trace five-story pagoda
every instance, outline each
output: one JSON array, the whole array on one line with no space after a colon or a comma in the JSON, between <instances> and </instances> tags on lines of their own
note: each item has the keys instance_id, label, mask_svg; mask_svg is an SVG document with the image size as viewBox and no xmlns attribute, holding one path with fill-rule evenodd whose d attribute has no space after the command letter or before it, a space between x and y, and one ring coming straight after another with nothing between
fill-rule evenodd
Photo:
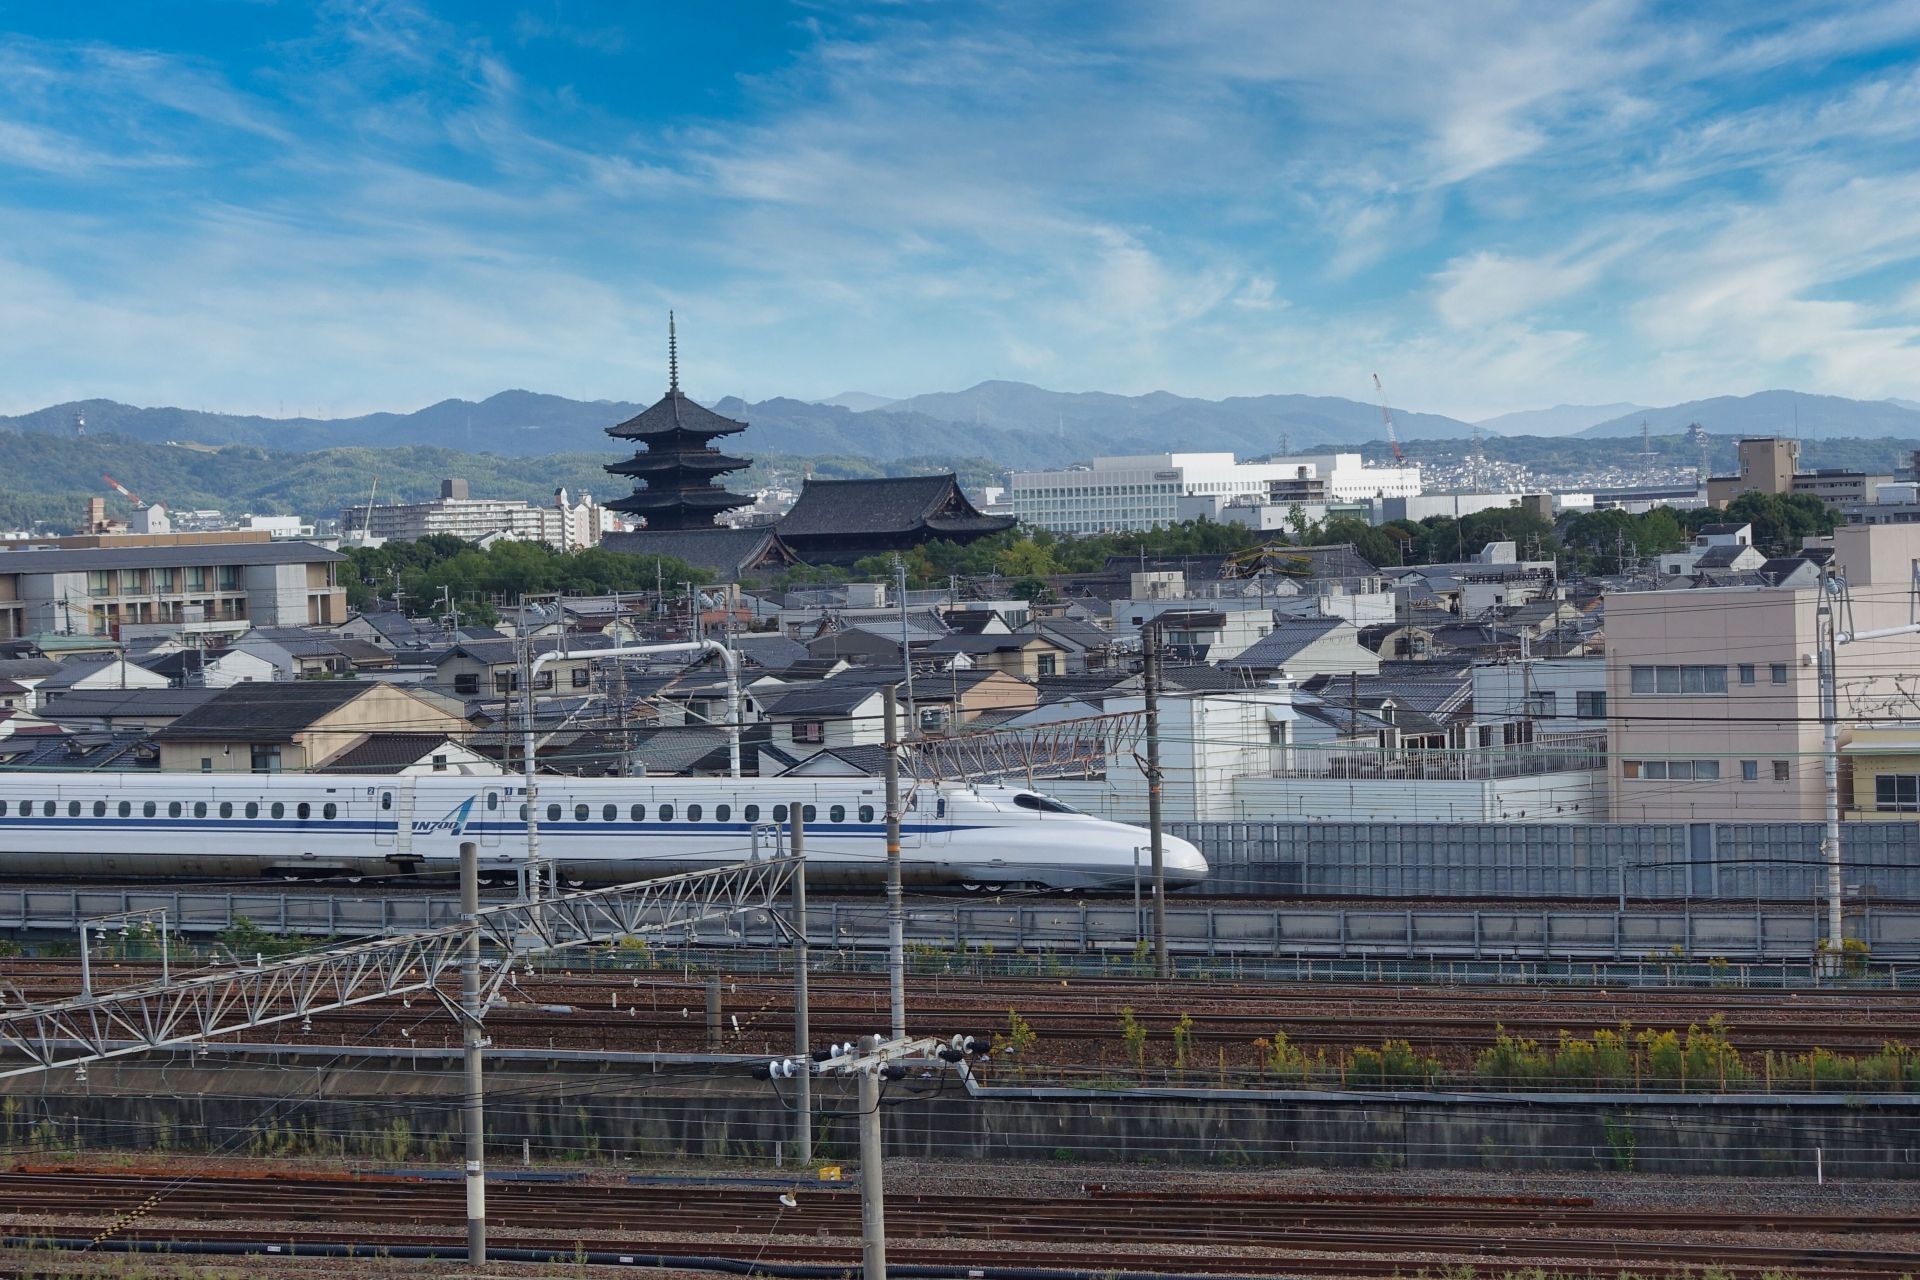
<instances>
[{"instance_id":1,"label":"five-story pagoda","mask_svg":"<svg viewBox=\"0 0 1920 1280\"><path fill-rule=\"evenodd\" d=\"M671 313L669 321L669 388L665 397L635 417L607 429L609 436L641 442L644 447L631 458L605 466L608 472L645 482L645 487L607 505L610 509L644 518L648 531L671 531L712 528L719 513L749 504L753 499L726 491L715 482L721 475L748 467L748 460L720 453L712 444L713 439L745 430L748 424L720 416L686 397L678 387L677 338Z\"/></svg>"}]
</instances>

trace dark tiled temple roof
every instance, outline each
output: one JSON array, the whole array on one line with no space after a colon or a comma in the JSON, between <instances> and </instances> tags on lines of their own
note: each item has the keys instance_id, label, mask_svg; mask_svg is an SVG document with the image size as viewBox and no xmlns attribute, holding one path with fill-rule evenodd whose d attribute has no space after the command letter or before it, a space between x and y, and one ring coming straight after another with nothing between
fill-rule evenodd
<instances>
[{"instance_id":1,"label":"dark tiled temple roof","mask_svg":"<svg viewBox=\"0 0 1920 1280\"><path fill-rule=\"evenodd\" d=\"M751 575L763 567L798 563L798 558L771 526L754 526L738 529L718 527L677 530L645 530L605 535L600 544L602 549L636 555L660 556L680 560L696 568L710 571L730 582Z\"/></svg>"},{"instance_id":2,"label":"dark tiled temple roof","mask_svg":"<svg viewBox=\"0 0 1920 1280\"><path fill-rule=\"evenodd\" d=\"M689 399L676 385L658 402L626 421L606 429L608 435L624 439L644 439L677 431L683 431L704 436L732 434L745 430L748 424L722 416Z\"/></svg>"},{"instance_id":3,"label":"dark tiled temple roof","mask_svg":"<svg viewBox=\"0 0 1920 1280\"><path fill-rule=\"evenodd\" d=\"M910 535L926 531L936 536L953 533L974 534L995 532L1014 526L1013 517L985 516L971 505L951 474L944 475L832 481L808 480L796 504L776 526L783 537L834 537L850 534L887 534Z\"/></svg>"}]
</instances>

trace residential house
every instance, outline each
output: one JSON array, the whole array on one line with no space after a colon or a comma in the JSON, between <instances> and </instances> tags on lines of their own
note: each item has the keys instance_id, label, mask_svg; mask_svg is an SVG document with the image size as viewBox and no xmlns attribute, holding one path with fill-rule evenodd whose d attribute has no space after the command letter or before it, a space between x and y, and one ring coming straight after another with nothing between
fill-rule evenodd
<instances>
[{"instance_id":1,"label":"residential house","mask_svg":"<svg viewBox=\"0 0 1920 1280\"><path fill-rule=\"evenodd\" d=\"M175 687L223 688L231 684L274 680L280 677L279 671L271 661L257 653L244 649L214 649L182 648L141 658L140 666L166 678Z\"/></svg>"},{"instance_id":2,"label":"residential house","mask_svg":"<svg viewBox=\"0 0 1920 1280\"><path fill-rule=\"evenodd\" d=\"M1307 619L1288 619L1278 622L1270 633L1221 666L1231 670L1284 675L1298 681L1312 675L1358 673L1378 674L1381 664L1380 655L1360 643L1357 628L1343 618L1326 617Z\"/></svg>"},{"instance_id":3,"label":"residential house","mask_svg":"<svg viewBox=\"0 0 1920 1280\"><path fill-rule=\"evenodd\" d=\"M374 734L400 732L463 737L469 725L436 701L422 698L394 685L371 681L336 680L236 684L221 690L153 735L161 750L161 769L172 772L292 772L317 770Z\"/></svg>"},{"instance_id":4,"label":"residential house","mask_svg":"<svg viewBox=\"0 0 1920 1280\"><path fill-rule=\"evenodd\" d=\"M502 695L520 691L523 644L513 639L461 640L439 653L433 660L435 686L459 696ZM599 636L578 636L568 640L563 637L537 638L531 642L536 655L560 650L574 656L549 661L534 680L535 692L590 690L594 685L593 673L596 663L604 660L586 656L613 643Z\"/></svg>"},{"instance_id":5,"label":"residential house","mask_svg":"<svg viewBox=\"0 0 1920 1280\"><path fill-rule=\"evenodd\" d=\"M830 658L843 660L854 666L897 664L901 661L903 626L876 622L826 630L805 643L809 655L816 658ZM908 621L904 628L904 638L910 649L917 653L948 633L944 629Z\"/></svg>"},{"instance_id":6,"label":"residential house","mask_svg":"<svg viewBox=\"0 0 1920 1280\"><path fill-rule=\"evenodd\" d=\"M1115 636L1109 631L1081 618L1064 616L1035 617L1022 629L1042 636L1061 648L1064 654L1061 674L1074 674L1107 671L1115 663Z\"/></svg>"},{"instance_id":7,"label":"residential house","mask_svg":"<svg viewBox=\"0 0 1920 1280\"><path fill-rule=\"evenodd\" d=\"M1066 665L1067 650L1043 634L1024 631L999 633L953 633L930 642L919 652L946 665L996 670L1024 679L1034 679L1063 673Z\"/></svg>"},{"instance_id":8,"label":"residential house","mask_svg":"<svg viewBox=\"0 0 1920 1280\"><path fill-rule=\"evenodd\" d=\"M449 774L460 776L496 776L505 772L499 763L480 754L443 733L372 733L356 744L325 762L323 772L387 776Z\"/></svg>"},{"instance_id":9,"label":"residential house","mask_svg":"<svg viewBox=\"0 0 1920 1280\"><path fill-rule=\"evenodd\" d=\"M47 718L67 731L157 731L208 700L218 690L208 687L128 689L86 689L70 691L57 700L47 711Z\"/></svg>"},{"instance_id":10,"label":"residential house","mask_svg":"<svg viewBox=\"0 0 1920 1280\"><path fill-rule=\"evenodd\" d=\"M1471 671L1473 716L1481 734L1481 745L1509 744L1576 735L1604 735L1607 725L1606 662L1603 656L1476 662Z\"/></svg>"},{"instance_id":11,"label":"residential house","mask_svg":"<svg viewBox=\"0 0 1920 1280\"><path fill-rule=\"evenodd\" d=\"M45 657L0 658L0 678L10 681L26 691L26 696L19 705L25 710L34 710L39 702L37 692L38 686L48 677L60 671L61 663L57 660Z\"/></svg>"},{"instance_id":12,"label":"residential house","mask_svg":"<svg viewBox=\"0 0 1920 1280\"><path fill-rule=\"evenodd\" d=\"M166 677L121 657L112 656L97 659L76 657L63 662L59 669L40 681L35 691L39 708L44 712L70 691L86 689L115 689L166 688L170 682Z\"/></svg>"}]
</instances>

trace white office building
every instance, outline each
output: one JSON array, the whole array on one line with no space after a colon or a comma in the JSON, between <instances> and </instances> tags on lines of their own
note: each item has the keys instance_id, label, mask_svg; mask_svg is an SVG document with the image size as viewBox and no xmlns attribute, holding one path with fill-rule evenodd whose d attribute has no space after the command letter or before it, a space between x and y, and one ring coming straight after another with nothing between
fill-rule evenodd
<instances>
[{"instance_id":1,"label":"white office building","mask_svg":"<svg viewBox=\"0 0 1920 1280\"><path fill-rule=\"evenodd\" d=\"M1138 530L1183 520L1182 499L1210 497L1264 501L1280 505L1362 501L1419 494L1421 481L1418 465L1371 469L1357 453L1322 454L1240 464L1231 453L1175 453L1156 455L1096 458L1090 467L1012 473L1009 493L1012 513L1025 524L1059 533L1084 534Z\"/></svg>"}]
</instances>

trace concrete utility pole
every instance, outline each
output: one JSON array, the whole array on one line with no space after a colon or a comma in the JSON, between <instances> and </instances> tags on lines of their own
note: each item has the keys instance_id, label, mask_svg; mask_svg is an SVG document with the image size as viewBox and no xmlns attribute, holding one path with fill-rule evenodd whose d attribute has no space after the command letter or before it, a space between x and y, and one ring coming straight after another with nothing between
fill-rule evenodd
<instances>
[{"instance_id":1,"label":"concrete utility pole","mask_svg":"<svg viewBox=\"0 0 1920 1280\"><path fill-rule=\"evenodd\" d=\"M861 1210L863 1244L862 1280L884 1280L887 1275L884 1212L884 1140L879 1110L883 1083L906 1077L905 1061L935 1057L966 1075L968 1059L990 1052L988 1041L958 1034L947 1040L864 1037L857 1043L834 1044L826 1050L758 1065L752 1071L756 1079L804 1081L811 1072L856 1077L859 1130Z\"/></svg>"},{"instance_id":2,"label":"concrete utility pole","mask_svg":"<svg viewBox=\"0 0 1920 1280\"><path fill-rule=\"evenodd\" d=\"M791 832L791 850L795 863L792 910L795 941L795 1053L803 1059L810 1053L808 912L804 844L804 805L790 806ZM810 1072L798 1074L795 1101L796 1123L796 1160L804 1167L813 1161L811 1117Z\"/></svg>"},{"instance_id":3,"label":"concrete utility pole","mask_svg":"<svg viewBox=\"0 0 1920 1280\"><path fill-rule=\"evenodd\" d=\"M469 1266L483 1267L487 1260L487 1243L484 1163L485 1133L483 1067L484 1034L480 968L481 938L477 928L467 935L461 966L461 1020L463 1028L465 1177ZM478 845L464 841L459 847L461 915L462 924L473 925L479 916Z\"/></svg>"},{"instance_id":4,"label":"concrete utility pole","mask_svg":"<svg viewBox=\"0 0 1920 1280\"><path fill-rule=\"evenodd\" d=\"M1170 977L1170 960L1167 935L1161 766L1160 761L1158 694L1159 672L1159 624L1156 618L1143 628L1143 689L1147 762L1148 814L1150 840L1150 867L1153 902L1153 929L1156 977L1163 979Z\"/></svg>"},{"instance_id":5,"label":"concrete utility pole","mask_svg":"<svg viewBox=\"0 0 1920 1280\"><path fill-rule=\"evenodd\" d=\"M884 1066L857 1072L857 1107L859 1114L861 1213L863 1244L863 1280L886 1280L887 1273L884 1217L883 1138L880 1114L880 1084ZM869 1038L863 1046L868 1053L878 1051L878 1038Z\"/></svg>"},{"instance_id":6,"label":"concrete utility pole","mask_svg":"<svg viewBox=\"0 0 1920 1280\"><path fill-rule=\"evenodd\" d=\"M1816 610L1818 689L1823 738L1823 772L1825 805L1822 852L1825 865L1828 953L1823 967L1830 973L1838 973L1844 957L1843 882L1840 813L1838 786L1838 710L1836 656L1836 631L1832 601L1837 587L1830 565L1824 570Z\"/></svg>"},{"instance_id":7,"label":"concrete utility pole","mask_svg":"<svg viewBox=\"0 0 1920 1280\"><path fill-rule=\"evenodd\" d=\"M883 686L884 771L886 820L886 887L889 951L890 1031L895 1039L905 1039L904 936L904 916L901 857L901 836L902 814L900 793L898 711L895 685Z\"/></svg>"},{"instance_id":8,"label":"concrete utility pole","mask_svg":"<svg viewBox=\"0 0 1920 1280\"><path fill-rule=\"evenodd\" d=\"M909 725L917 728L918 723L915 702L912 657L908 616L906 567L903 560L896 554L894 558L894 567L896 571L901 634L901 652L903 668L906 706Z\"/></svg>"}]
</instances>

